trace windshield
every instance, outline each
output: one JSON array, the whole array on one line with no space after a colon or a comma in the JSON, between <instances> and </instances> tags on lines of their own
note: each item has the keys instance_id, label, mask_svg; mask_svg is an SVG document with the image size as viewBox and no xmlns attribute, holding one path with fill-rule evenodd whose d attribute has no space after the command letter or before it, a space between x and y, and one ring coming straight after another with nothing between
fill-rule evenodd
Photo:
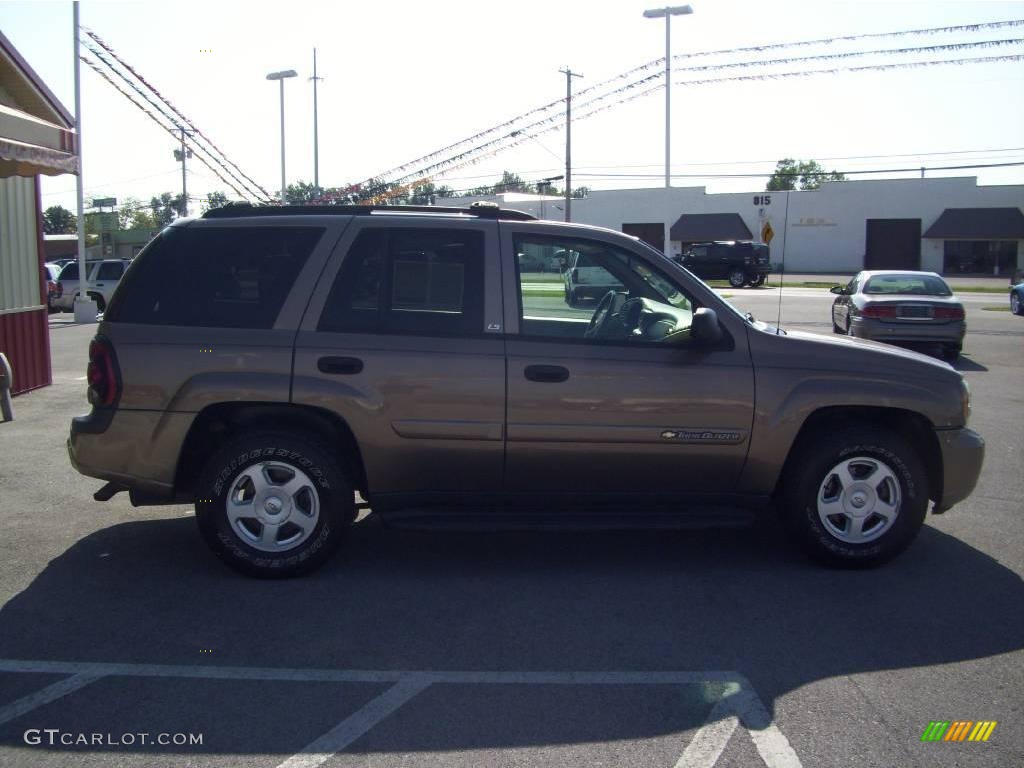
<instances>
[{"instance_id":1,"label":"windshield","mask_svg":"<svg viewBox=\"0 0 1024 768\"><path fill-rule=\"evenodd\" d=\"M947 285L940 277L933 275L895 274L873 276L867 282L863 290L864 294L891 294L914 295L949 296L953 294Z\"/></svg>"},{"instance_id":2,"label":"windshield","mask_svg":"<svg viewBox=\"0 0 1024 768\"><path fill-rule=\"evenodd\" d=\"M662 252L642 240L637 240L638 244L649 252L669 262L673 268L681 269L687 273L692 280L701 284L710 291L714 292L714 289L707 283L685 267L677 262L668 260ZM757 322L749 312L746 313L741 311L720 294L716 293L716 297L720 303L730 310L737 316L752 324Z\"/></svg>"}]
</instances>

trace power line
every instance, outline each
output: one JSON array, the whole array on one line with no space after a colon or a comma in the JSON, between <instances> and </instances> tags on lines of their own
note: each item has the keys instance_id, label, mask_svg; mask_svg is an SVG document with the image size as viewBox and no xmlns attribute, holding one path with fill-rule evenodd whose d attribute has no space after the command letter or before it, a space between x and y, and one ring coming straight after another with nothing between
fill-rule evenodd
<instances>
[{"instance_id":1,"label":"power line","mask_svg":"<svg viewBox=\"0 0 1024 768\"><path fill-rule=\"evenodd\" d=\"M972 32L1024 26L1024 20L1008 20L975 24L842 36L821 39L749 46L677 55L673 58L681 60L701 57L765 51L866 39L879 39L906 36L931 35L958 32ZM444 154L464 145L481 139L498 131L511 127L527 118L549 110L564 103L564 98L530 110L478 133L423 156L394 167L371 178L385 178L431 161ZM664 56L595 84L578 92L575 97L581 98L606 86L663 64Z\"/></svg>"},{"instance_id":2,"label":"power line","mask_svg":"<svg viewBox=\"0 0 1024 768\"><path fill-rule=\"evenodd\" d=\"M843 175L861 175L883 173L895 173L929 171L960 170L968 170L1024 166L1024 161L1013 162L941 166L901 168L884 168L836 171L827 171L822 174L839 173ZM767 171L758 173L730 173L672 174L672 178L759 178L775 176L786 177L798 177L806 174L799 172L783 172ZM597 174L579 173L576 175L591 178L629 178L636 179L661 178L663 174Z\"/></svg>"},{"instance_id":3,"label":"power line","mask_svg":"<svg viewBox=\"0 0 1024 768\"><path fill-rule=\"evenodd\" d=\"M164 96L129 64L114 51L112 47L90 29L83 27L83 31L107 52L114 59L155 95L182 121L206 142L223 161L233 169L254 189L258 191L260 195L254 195L257 199L261 194L264 199L268 200L272 197L265 189L246 174L219 149L216 144L197 127L168 99ZM243 182L229 170L224 169L244 186Z\"/></svg>"},{"instance_id":4,"label":"power line","mask_svg":"<svg viewBox=\"0 0 1024 768\"><path fill-rule=\"evenodd\" d=\"M79 58L145 114L149 117L159 126L178 141L179 137L175 133L174 129L163 124L157 116L140 104L126 91L119 86L96 64L85 56L79 55ZM251 193L244 193L223 177L205 158L198 154L195 156L236 193L243 198L252 197Z\"/></svg>"},{"instance_id":5,"label":"power line","mask_svg":"<svg viewBox=\"0 0 1024 768\"><path fill-rule=\"evenodd\" d=\"M173 136L185 146L190 145L174 131L179 131L181 127L163 106L141 90L139 86L110 63L103 54L86 41L82 41L82 45L102 62L109 70L127 84L140 98L151 106L171 127L167 126L155 115L147 110L130 94L118 86L106 73L102 72L97 64L83 56L79 57L134 104ZM211 152L196 141L194 135L188 135L193 151L205 153L210 160L217 165L243 187L245 186ZM243 197L259 197L248 190L243 192L211 166L209 162L200 157L199 159L238 194Z\"/></svg>"}]
</instances>

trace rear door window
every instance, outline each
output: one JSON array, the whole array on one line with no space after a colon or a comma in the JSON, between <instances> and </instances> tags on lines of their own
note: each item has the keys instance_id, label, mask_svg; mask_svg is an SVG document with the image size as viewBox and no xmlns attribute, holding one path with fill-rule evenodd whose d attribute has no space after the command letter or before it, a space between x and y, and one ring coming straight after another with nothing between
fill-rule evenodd
<instances>
[{"instance_id":1,"label":"rear door window","mask_svg":"<svg viewBox=\"0 0 1024 768\"><path fill-rule=\"evenodd\" d=\"M371 228L363 231L356 239L346 255L321 314L318 331L474 336L483 334L484 232L467 229L441 229Z\"/></svg>"},{"instance_id":2,"label":"rear door window","mask_svg":"<svg viewBox=\"0 0 1024 768\"><path fill-rule=\"evenodd\" d=\"M167 229L142 252L125 275L106 315L109 321L184 326L268 329L272 327L299 273L325 230L320 227L239 227L209 228L190 227Z\"/></svg>"}]
</instances>

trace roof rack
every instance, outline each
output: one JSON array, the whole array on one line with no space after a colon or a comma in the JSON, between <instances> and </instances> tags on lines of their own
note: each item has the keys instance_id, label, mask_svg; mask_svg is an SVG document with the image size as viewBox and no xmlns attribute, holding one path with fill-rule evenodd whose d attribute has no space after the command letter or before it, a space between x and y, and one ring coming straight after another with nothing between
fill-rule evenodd
<instances>
[{"instance_id":1,"label":"roof rack","mask_svg":"<svg viewBox=\"0 0 1024 768\"><path fill-rule=\"evenodd\" d=\"M518 221L536 220L535 216L521 211L501 208L496 203L477 201L466 207L457 207L414 205L266 205L256 206L246 203L236 203L210 210L203 214L203 219L235 218L257 216L309 215L368 215L375 212L388 213L425 213L469 215L481 218Z\"/></svg>"}]
</instances>

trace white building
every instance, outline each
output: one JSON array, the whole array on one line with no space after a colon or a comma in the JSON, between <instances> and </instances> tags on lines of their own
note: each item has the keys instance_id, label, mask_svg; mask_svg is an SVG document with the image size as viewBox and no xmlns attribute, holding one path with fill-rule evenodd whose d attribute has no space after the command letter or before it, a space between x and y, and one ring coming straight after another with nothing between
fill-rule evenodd
<instances>
[{"instance_id":1,"label":"white building","mask_svg":"<svg viewBox=\"0 0 1024 768\"><path fill-rule=\"evenodd\" d=\"M865 268L921 269L947 274L1007 274L1024 266L1024 185L978 186L974 177L849 181L824 184L819 190L808 191L707 194L704 187L592 191L587 198L572 200L572 221L615 229L637 235L662 251L667 232L674 255L686 244L703 240L760 239L767 223L774 235L770 243L774 265L784 262L787 272L816 273L852 273ZM437 201L460 206L476 199L486 199L545 218L561 220L564 208L557 198L513 194Z\"/></svg>"}]
</instances>

